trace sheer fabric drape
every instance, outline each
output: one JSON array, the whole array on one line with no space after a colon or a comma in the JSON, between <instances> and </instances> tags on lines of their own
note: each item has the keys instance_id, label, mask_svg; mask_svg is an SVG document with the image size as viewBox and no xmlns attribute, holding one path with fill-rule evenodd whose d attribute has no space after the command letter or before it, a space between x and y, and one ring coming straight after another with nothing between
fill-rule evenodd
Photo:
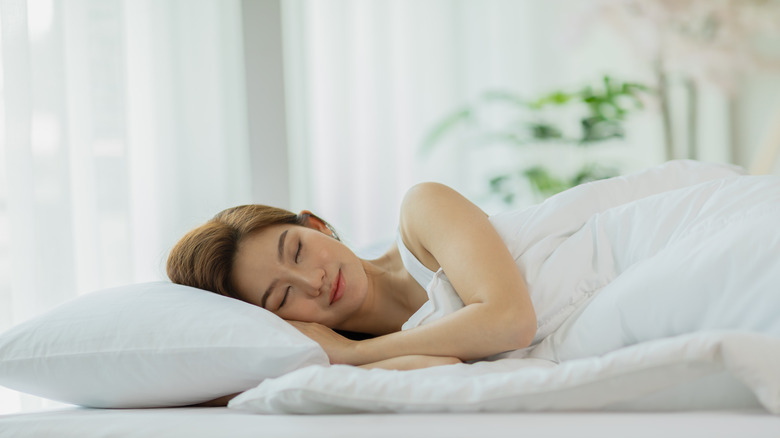
<instances>
[{"instance_id":1,"label":"sheer fabric drape","mask_svg":"<svg viewBox=\"0 0 780 438\"><path fill-rule=\"evenodd\" d=\"M92 290L128 283L164 279L164 259L170 247L185 230L208 218L221 208L249 201L249 183L240 5L238 1L186 0L0 0L2 51L0 166L0 331L69 299ZM0 408L35 407L37 399L0 394Z\"/></svg>"},{"instance_id":2,"label":"sheer fabric drape","mask_svg":"<svg viewBox=\"0 0 780 438\"><path fill-rule=\"evenodd\" d=\"M480 200L485 183L498 164L512 165L536 160L539 151L532 148L510 152L469 147L469 132L461 132L429 155L419 149L427 133L445 116L489 90L508 90L530 99L557 89L568 89L599 81L604 73L631 80L651 81L652 75L613 34L597 28L585 39L577 40L572 31L581 4L577 1L437 0L424 1L404 0L294 0L284 2L291 151L297 157L291 170L293 205L314 209L337 226L357 248L379 240L391 241L398 220L397 211L406 190L417 181L436 180L453 186L472 199ZM628 171L663 161L659 119L649 114L637 119L629 142L605 151ZM559 157L546 163L583 162L574 150L571 157ZM500 211L503 205L485 204L483 208Z\"/></svg>"}]
</instances>

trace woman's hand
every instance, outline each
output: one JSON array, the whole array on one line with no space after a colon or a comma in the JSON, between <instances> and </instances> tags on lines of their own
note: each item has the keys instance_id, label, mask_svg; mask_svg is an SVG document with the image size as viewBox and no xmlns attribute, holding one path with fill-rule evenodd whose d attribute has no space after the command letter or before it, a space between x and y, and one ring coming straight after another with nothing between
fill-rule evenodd
<instances>
[{"instance_id":1,"label":"woman's hand","mask_svg":"<svg viewBox=\"0 0 780 438\"><path fill-rule=\"evenodd\" d=\"M315 323L292 321L287 321L305 335L318 343L324 349L332 364L341 364L358 365L362 368L367 369L378 368L396 370L409 370L461 363L461 360L455 357L420 355L408 355L396 357L372 363L364 364L356 358L355 346L359 341L351 340L337 333L331 329L321 324Z\"/></svg>"},{"instance_id":2,"label":"woman's hand","mask_svg":"<svg viewBox=\"0 0 780 438\"><path fill-rule=\"evenodd\" d=\"M449 365L463 363L460 359L454 357L440 356L411 355L401 356L363 365L359 368L370 369L379 368L393 370L410 370L419 369L437 366Z\"/></svg>"},{"instance_id":3,"label":"woman's hand","mask_svg":"<svg viewBox=\"0 0 780 438\"><path fill-rule=\"evenodd\" d=\"M355 347L358 341L351 340L337 333L331 329L321 324L309 322L287 321L305 335L315 341L324 349L332 364L339 364L360 365L363 363L355 358Z\"/></svg>"}]
</instances>

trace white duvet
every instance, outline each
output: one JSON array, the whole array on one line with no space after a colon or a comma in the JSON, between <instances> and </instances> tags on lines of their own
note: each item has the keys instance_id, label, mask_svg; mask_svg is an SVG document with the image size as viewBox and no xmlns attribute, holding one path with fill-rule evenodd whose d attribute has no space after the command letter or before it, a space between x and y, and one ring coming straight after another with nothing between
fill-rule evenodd
<instances>
[{"instance_id":1,"label":"white duvet","mask_svg":"<svg viewBox=\"0 0 780 438\"><path fill-rule=\"evenodd\" d=\"M311 366L265 382L233 399L228 407L262 413L310 413L639 409L663 410L762 407L780 415L780 204L780 178L743 176L734 168L678 160L647 172L579 186L527 210L491 218L499 232L514 245L510 249L524 270L539 318L539 333L533 347L504 355L497 360L412 371L364 370L347 366Z\"/></svg>"}]
</instances>

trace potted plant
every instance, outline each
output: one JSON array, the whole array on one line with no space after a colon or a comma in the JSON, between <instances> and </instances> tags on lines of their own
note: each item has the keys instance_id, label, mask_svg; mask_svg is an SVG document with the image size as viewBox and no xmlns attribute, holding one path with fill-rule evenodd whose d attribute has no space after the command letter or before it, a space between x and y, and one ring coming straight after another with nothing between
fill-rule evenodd
<instances>
[{"instance_id":1,"label":"potted plant","mask_svg":"<svg viewBox=\"0 0 780 438\"><path fill-rule=\"evenodd\" d=\"M428 153L444 144L446 138L452 136L458 129L466 129L474 133L471 147L526 147L530 145L563 144L573 147L588 147L625 136L624 122L631 114L643 109L642 95L651 92L651 88L638 83L620 81L605 75L598 85L589 85L573 90L555 90L534 99L525 99L509 91L487 91L474 101L448 114L435 124L423 141L422 152ZM526 180L537 195L546 197L581 183L618 175L618 169L611 165L600 163L585 163L572 175L558 176L542 165L525 166L519 165L512 171L499 171L485 183L489 194L497 197L507 204L512 204L518 194L517 185L518 180ZM504 122L497 125L487 119L486 115L500 113ZM572 117L577 121L572 124Z\"/></svg>"}]
</instances>

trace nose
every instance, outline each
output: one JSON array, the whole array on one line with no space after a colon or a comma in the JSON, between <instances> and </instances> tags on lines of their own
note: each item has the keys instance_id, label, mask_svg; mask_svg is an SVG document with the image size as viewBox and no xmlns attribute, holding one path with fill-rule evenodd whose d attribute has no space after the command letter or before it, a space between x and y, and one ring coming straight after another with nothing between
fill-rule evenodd
<instances>
[{"instance_id":1,"label":"nose","mask_svg":"<svg viewBox=\"0 0 780 438\"><path fill-rule=\"evenodd\" d=\"M313 297L316 297L320 295L325 282L325 271L321 269L308 269L296 272L296 277L295 281L300 289L300 290Z\"/></svg>"}]
</instances>

